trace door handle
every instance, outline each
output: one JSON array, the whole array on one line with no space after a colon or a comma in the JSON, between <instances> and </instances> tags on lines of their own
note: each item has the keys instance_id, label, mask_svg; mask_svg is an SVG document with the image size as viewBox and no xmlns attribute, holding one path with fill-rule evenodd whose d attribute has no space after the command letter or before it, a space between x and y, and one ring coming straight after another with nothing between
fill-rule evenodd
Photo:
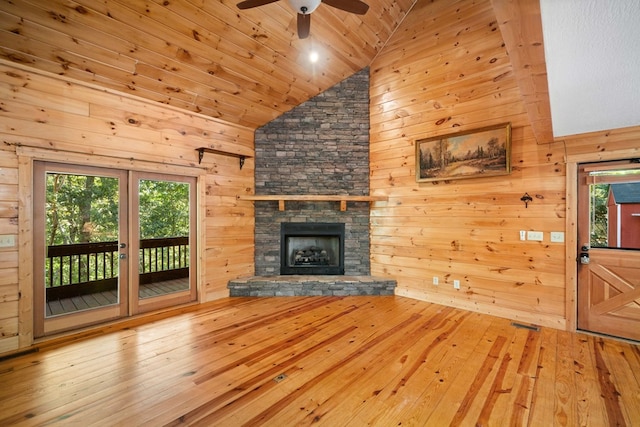
<instances>
[{"instance_id":1,"label":"door handle","mask_svg":"<svg viewBox=\"0 0 640 427\"><path fill-rule=\"evenodd\" d=\"M581 251L579 255L579 260L581 264L585 265L589 264L590 260L588 251L590 250L589 246L585 244L581 247Z\"/></svg>"},{"instance_id":2,"label":"door handle","mask_svg":"<svg viewBox=\"0 0 640 427\"><path fill-rule=\"evenodd\" d=\"M123 242L119 244L120 249L121 248L125 248L127 247L126 243Z\"/></svg>"}]
</instances>

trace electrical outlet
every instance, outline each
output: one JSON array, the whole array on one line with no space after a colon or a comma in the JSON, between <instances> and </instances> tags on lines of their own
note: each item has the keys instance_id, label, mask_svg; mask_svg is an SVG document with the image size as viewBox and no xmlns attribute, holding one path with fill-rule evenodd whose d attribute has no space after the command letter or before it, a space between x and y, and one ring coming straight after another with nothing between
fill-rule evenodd
<instances>
[{"instance_id":1,"label":"electrical outlet","mask_svg":"<svg viewBox=\"0 0 640 427\"><path fill-rule=\"evenodd\" d=\"M551 242L562 243L564 242L564 232L551 232L550 235L550 240Z\"/></svg>"},{"instance_id":2,"label":"electrical outlet","mask_svg":"<svg viewBox=\"0 0 640 427\"><path fill-rule=\"evenodd\" d=\"M460 281L458 280L454 280L453 283L454 288L456 289L460 289Z\"/></svg>"},{"instance_id":3,"label":"electrical outlet","mask_svg":"<svg viewBox=\"0 0 640 427\"><path fill-rule=\"evenodd\" d=\"M543 239L543 232L539 231L528 231L527 234L527 239L531 241L542 241Z\"/></svg>"},{"instance_id":4,"label":"electrical outlet","mask_svg":"<svg viewBox=\"0 0 640 427\"><path fill-rule=\"evenodd\" d=\"M438 285L439 283L439 278L436 276L434 276L433 279L433 285Z\"/></svg>"}]
</instances>

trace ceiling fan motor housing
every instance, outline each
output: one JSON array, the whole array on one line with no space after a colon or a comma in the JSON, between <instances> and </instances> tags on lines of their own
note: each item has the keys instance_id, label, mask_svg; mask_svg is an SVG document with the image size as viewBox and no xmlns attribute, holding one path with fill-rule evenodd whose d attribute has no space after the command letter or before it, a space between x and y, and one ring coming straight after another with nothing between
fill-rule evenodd
<instances>
[{"instance_id":1,"label":"ceiling fan motor housing","mask_svg":"<svg viewBox=\"0 0 640 427\"><path fill-rule=\"evenodd\" d=\"M297 13L302 14L309 14L313 12L320 4L322 0L288 0L291 6Z\"/></svg>"}]
</instances>

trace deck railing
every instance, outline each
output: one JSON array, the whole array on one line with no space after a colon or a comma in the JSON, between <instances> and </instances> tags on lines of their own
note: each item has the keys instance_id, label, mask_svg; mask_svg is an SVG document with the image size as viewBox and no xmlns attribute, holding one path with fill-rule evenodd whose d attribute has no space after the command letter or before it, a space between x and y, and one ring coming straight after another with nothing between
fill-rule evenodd
<instances>
[{"instance_id":1,"label":"deck railing","mask_svg":"<svg viewBox=\"0 0 640 427\"><path fill-rule=\"evenodd\" d=\"M180 278L188 277L189 269L189 238L185 236L183 237L145 239L140 241L140 253L139 257L140 261L139 269L140 277L140 284L144 284Z\"/></svg>"},{"instance_id":2,"label":"deck railing","mask_svg":"<svg viewBox=\"0 0 640 427\"><path fill-rule=\"evenodd\" d=\"M47 300L52 300L99 292L103 292L117 289L119 266L119 253L117 241L94 243L84 243L48 246L45 273L45 284L47 296ZM168 238L146 239L140 241L139 266L140 284L144 284L173 279L188 277L189 273L189 238L185 236Z\"/></svg>"}]
</instances>

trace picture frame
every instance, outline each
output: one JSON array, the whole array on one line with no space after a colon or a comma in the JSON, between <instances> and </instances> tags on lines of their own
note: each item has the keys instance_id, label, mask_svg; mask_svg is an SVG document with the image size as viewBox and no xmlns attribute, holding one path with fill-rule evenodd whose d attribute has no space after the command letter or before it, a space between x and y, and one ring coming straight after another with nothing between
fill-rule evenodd
<instances>
[{"instance_id":1,"label":"picture frame","mask_svg":"<svg viewBox=\"0 0 640 427\"><path fill-rule=\"evenodd\" d=\"M511 123L502 123L497 125L441 136L419 139L415 140L416 160L416 182L443 181L505 175L511 173Z\"/></svg>"}]
</instances>

